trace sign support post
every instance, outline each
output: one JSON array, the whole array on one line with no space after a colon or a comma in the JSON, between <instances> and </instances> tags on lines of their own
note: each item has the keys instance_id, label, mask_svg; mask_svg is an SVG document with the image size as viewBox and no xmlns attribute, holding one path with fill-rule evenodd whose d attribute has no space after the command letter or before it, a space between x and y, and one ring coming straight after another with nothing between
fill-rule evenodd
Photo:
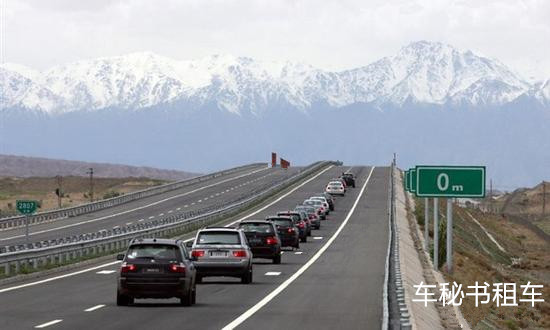
<instances>
[{"instance_id":1,"label":"sign support post","mask_svg":"<svg viewBox=\"0 0 550 330\"><path fill-rule=\"evenodd\" d=\"M17 200L16 203L16 207L17 209L20 213L25 215L25 238L27 245L29 242L29 229L30 215L34 213L38 207L38 202L34 200Z\"/></svg>"},{"instance_id":2,"label":"sign support post","mask_svg":"<svg viewBox=\"0 0 550 330\"><path fill-rule=\"evenodd\" d=\"M433 246L434 252L433 261L434 269L438 271L438 252L439 234L438 229L439 225L438 208L438 198L436 197L432 199L434 200L433 214L434 229L433 242Z\"/></svg>"},{"instance_id":3,"label":"sign support post","mask_svg":"<svg viewBox=\"0 0 550 330\"><path fill-rule=\"evenodd\" d=\"M447 198L447 228L446 251L446 255L447 269L448 273L452 273L453 269L453 246L452 242L453 236L453 207L452 198Z\"/></svg>"},{"instance_id":4,"label":"sign support post","mask_svg":"<svg viewBox=\"0 0 550 330\"><path fill-rule=\"evenodd\" d=\"M425 250L428 251L429 247L429 202L429 198L425 198L425 225L424 223L425 230L424 234L425 244Z\"/></svg>"}]
</instances>

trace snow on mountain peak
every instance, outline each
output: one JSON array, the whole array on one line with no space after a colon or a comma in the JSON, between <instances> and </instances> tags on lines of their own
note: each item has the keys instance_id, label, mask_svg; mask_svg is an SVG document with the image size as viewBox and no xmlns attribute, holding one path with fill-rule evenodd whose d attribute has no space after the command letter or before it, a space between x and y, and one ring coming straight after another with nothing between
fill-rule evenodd
<instances>
[{"instance_id":1,"label":"snow on mountain peak","mask_svg":"<svg viewBox=\"0 0 550 330\"><path fill-rule=\"evenodd\" d=\"M110 108L136 110L161 104L183 101L199 106L215 104L221 108L236 114L248 111L257 114L275 106L291 106L306 112L313 104L324 103L334 107L340 107L359 102L402 105L407 102L435 104L497 105L509 102L534 88L498 61L479 56L470 51L461 51L449 45L438 42L418 41L404 46L396 55L387 57L363 67L339 72L325 71L306 64L286 61L259 61L251 58L222 54L209 56L196 60L176 60L149 52L138 52L125 55L84 60L54 67L42 73L14 64L0 66L0 83L3 105L16 106L50 112L61 112ZM537 99L548 99L550 94L548 82L540 84Z\"/></svg>"}]
</instances>

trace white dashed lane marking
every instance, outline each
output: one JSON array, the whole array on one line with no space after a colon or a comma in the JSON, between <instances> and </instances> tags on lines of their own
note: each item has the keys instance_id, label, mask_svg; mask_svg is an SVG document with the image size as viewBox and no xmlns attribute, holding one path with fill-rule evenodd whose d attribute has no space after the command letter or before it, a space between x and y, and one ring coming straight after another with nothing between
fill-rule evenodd
<instances>
[{"instance_id":1,"label":"white dashed lane marking","mask_svg":"<svg viewBox=\"0 0 550 330\"><path fill-rule=\"evenodd\" d=\"M153 219L154 217L155 216L150 216L149 219Z\"/></svg>"},{"instance_id":2,"label":"white dashed lane marking","mask_svg":"<svg viewBox=\"0 0 550 330\"><path fill-rule=\"evenodd\" d=\"M52 325L56 324L63 321L62 319L58 319L48 322L35 326L35 328L44 328L49 326Z\"/></svg>"},{"instance_id":3,"label":"white dashed lane marking","mask_svg":"<svg viewBox=\"0 0 550 330\"><path fill-rule=\"evenodd\" d=\"M317 237L313 237L313 239L318 240L324 239L322 238L324 237L315 236Z\"/></svg>"},{"instance_id":4,"label":"white dashed lane marking","mask_svg":"<svg viewBox=\"0 0 550 330\"><path fill-rule=\"evenodd\" d=\"M121 228L118 226L114 226L111 228L116 229Z\"/></svg>"},{"instance_id":5,"label":"white dashed lane marking","mask_svg":"<svg viewBox=\"0 0 550 330\"><path fill-rule=\"evenodd\" d=\"M303 252L302 251L298 251L294 253L297 255L303 254Z\"/></svg>"},{"instance_id":6,"label":"white dashed lane marking","mask_svg":"<svg viewBox=\"0 0 550 330\"><path fill-rule=\"evenodd\" d=\"M173 213L173 212L174 211L170 210L167 212L168 214Z\"/></svg>"},{"instance_id":7,"label":"white dashed lane marking","mask_svg":"<svg viewBox=\"0 0 550 330\"><path fill-rule=\"evenodd\" d=\"M143 219L139 219L138 222L143 222L145 220Z\"/></svg>"},{"instance_id":8,"label":"white dashed lane marking","mask_svg":"<svg viewBox=\"0 0 550 330\"><path fill-rule=\"evenodd\" d=\"M267 272L266 271L265 276L278 276L282 273L280 272Z\"/></svg>"},{"instance_id":9,"label":"white dashed lane marking","mask_svg":"<svg viewBox=\"0 0 550 330\"><path fill-rule=\"evenodd\" d=\"M86 312L91 312L104 307L107 305L101 304L99 305L97 305L84 310Z\"/></svg>"},{"instance_id":10,"label":"white dashed lane marking","mask_svg":"<svg viewBox=\"0 0 550 330\"><path fill-rule=\"evenodd\" d=\"M107 274L111 274L116 272L116 270L103 270L96 272L96 274L107 275Z\"/></svg>"},{"instance_id":11,"label":"white dashed lane marking","mask_svg":"<svg viewBox=\"0 0 550 330\"><path fill-rule=\"evenodd\" d=\"M134 222L129 222L125 224L128 226L134 224L132 223Z\"/></svg>"},{"instance_id":12,"label":"white dashed lane marking","mask_svg":"<svg viewBox=\"0 0 550 330\"><path fill-rule=\"evenodd\" d=\"M164 213L160 213L159 216L164 216Z\"/></svg>"}]
</instances>

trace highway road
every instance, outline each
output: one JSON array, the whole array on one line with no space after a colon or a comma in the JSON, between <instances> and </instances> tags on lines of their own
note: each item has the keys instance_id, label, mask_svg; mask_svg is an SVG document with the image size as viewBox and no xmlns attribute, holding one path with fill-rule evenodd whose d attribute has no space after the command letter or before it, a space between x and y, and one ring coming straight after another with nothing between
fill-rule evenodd
<instances>
[{"instance_id":1,"label":"highway road","mask_svg":"<svg viewBox=\"0 0 550 330\"><path fill-rule=\"evenodd\" d=\"M357 188L349 190L345 197L337 198L335 209L309 239L298 251L285 251L280 266L261 260L255 261L253 283L249 285L241 284L238 279L224 278L206 278L197 291L197 304L191 307L181 307L178 300L137 300L134 306L118 307L115 302L116 276L119 266L115 261L89 269L73 270L58 276L0 287L0 329L30 329L36 327L51 329L220 329L224 328L255 329L380 329L383 317L383 294L386 256L388 249L388 225L387 206L389 168L353 167L351 171L357 174ZM331 167L245 218L261 219L280 210L291 209L313 194L322 191L328 181L349 167Z\"/></svg>"},{"instance_id":2,"label":"highway road","mask_svg":"<svg viewBox=\"0 0 550 330\"><path fill-rule=\"evenodd\" d=\"M268 168L264 166L259 166L191 185L183 188L90 213L36 225L30 227L30 241L34 242L62 238L70 236L118 228L128 225L149 222L163 217L207 208L221 202L234 200L247 191L259 188L295 174L299 171L298 167L285 170L278 168ZM16 245L25 243L24 227L8 230L0 231L0 245Z\"/></svg>"}]
</instances>

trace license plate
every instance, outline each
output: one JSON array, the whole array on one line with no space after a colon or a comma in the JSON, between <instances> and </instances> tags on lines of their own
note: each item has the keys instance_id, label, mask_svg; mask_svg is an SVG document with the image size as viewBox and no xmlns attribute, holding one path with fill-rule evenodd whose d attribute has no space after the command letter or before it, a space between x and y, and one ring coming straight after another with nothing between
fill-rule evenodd
<instances>
[{"instance_id":1,"label":"license plate","mask_svg":"<svg viewBox=\"0 0 550 330\"><path fill-rule=\"evenodd\" d=\"M249 243L256 244L258 244L262 242L263 241L259 238L253 238L249 240Z\"/></svg>"},{"instance_id":2,"label":"license plate","mask_svg":"<svg viewBox=\"0 0 550 330\"><path fill-rule=\"evenodd\" d=\"M160 271L160 269L156 268L147 268L145 271L148 273L159 273Z\"/></svg>"},{"instance_id":3,"label":"license plate","mask_svg":"<svg viewBox=\"0 0 550 330\"><path fill-rule=\"evenodd\" d=\"M225 251L212 251L211 253L210 251L210 256L213 257L225 257L227 256L227 252Z\"/></svg>"}]
</instances>

